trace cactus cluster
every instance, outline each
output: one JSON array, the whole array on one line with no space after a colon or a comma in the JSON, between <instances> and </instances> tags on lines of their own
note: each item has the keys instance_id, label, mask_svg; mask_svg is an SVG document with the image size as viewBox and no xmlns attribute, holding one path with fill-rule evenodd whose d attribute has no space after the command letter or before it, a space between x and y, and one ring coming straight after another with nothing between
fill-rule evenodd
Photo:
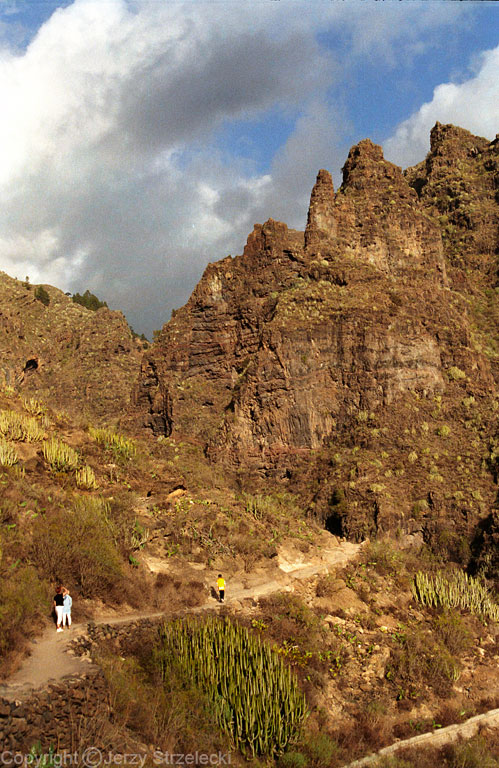
<instances>
[{"instance_id":1,"label":"cactus cluster","mask_svg":"<svg viewBox=\"0 0 499 768\"><path fill-rule=\"evenodd\" d=\"M89 465L84 465L82 468L77 470L75 478L77 487L81 489L90 490L94 490L98 488L98 484L93 470Z\"/></svg>"},{"instance_id":2,"label":"cactus cluster","mask_svg":"<svg viewBox=\"0 0 499 768\"><path fill-rule=\"evenodd\" d=\"M34 416L41 416L47 413L47 408L39 401L32 397L28 398L27 397L22 399L23 406L26 411L30 414Z\"/></svg>"},{"instance_id":3,"label":"cactus cluster","mask_svg":"<svg viewBox=\"0 0 499 768\"><path fill-rule=\"evenodd\" d=\"M456 608L469 611L477 616L483 621L490 620L499 621L499 606L495 601L484 583L480 580L476 579L461 571L446 575L441 572L431 575L418 571L415 575L412 586L412 590L415 598L424 605L435 607Z\"/></svg>"},{"instance_id":4,"label":"cactus cluster","mask_svg":"<svg viewBox=\"0 0 499 768\"><path fill-rule=\"evenodd\" d=\"M293 672L266 642L246 628L226 620L211 618L203 621L192 618L166 623L160 631L160 639L155 656L164 680L168 677L170 665L177 664L212 701L220 730L230 738L233 746L249 757L280 754L298 735L307 713L306 702Z\"/></svg>"},{"instance_id":5,"label":"cactus cluster","mask_svg":"<svg viewBox=\"0 0 499 768\"><path fill-rule=\"evenodd\" d=\"M136 453L136 446L134 442L117 433L110 429L102 428L95 429L90 427L89 432L90 436L112 453L117 460L127 461L134 457Z\"/></svg>"},{"instance_id":6,"label":"cactus cluster","mask_svg":"<svg viewBox=\"0 0 499 768\"><path fill-rule=\"evenodd\" d=\"M43 427L34 417L14 411L0 410L0 435L7 439L16 441L35 442L41 441L45 435L45 431Z\"/></svg>"},{"instance_id":7,"label":"cactus cluster","mask_svg":"<svg viewBox=\"0 0 499 768\"><path fill-rule=\"evenodd\" d=\"M18 462L18 456L14 445L0 438L0 466L12 466Z\"/></svg>"},{"instance_id":8,"label":"cactus cluster","mask_svg":"<svg viewBox=\"0 0 499 768\"><path fill-rule=\"evenodd\" d=\"M43 443L43 455L53 471L69 471L77 469L79 462L79 457L76 451L69 446L55 438L51 438Z\"/></svg>"}]
</instances>

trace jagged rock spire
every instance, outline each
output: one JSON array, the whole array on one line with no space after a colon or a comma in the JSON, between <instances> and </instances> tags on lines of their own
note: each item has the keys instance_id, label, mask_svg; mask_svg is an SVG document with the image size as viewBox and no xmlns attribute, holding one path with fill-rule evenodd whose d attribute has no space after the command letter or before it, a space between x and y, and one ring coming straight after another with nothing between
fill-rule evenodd
<instances>
[{"instance_id":1,"label":"jagged rock spire","mask_svg":"<svg viewBox=\"0 0 499 768\"><path fill-rule=\"evenodd\" d=\"M403 178L401 168L385 160L381 146L375 144L369 139L365 139L352 147L342 170L343 174L343 181L341 190L361 190L373 197L378 196L381 190L391 185L396 185L398 193L402 193L403 196L413 196L413 191L408 189L408 185Z\"/></svg>"},{"instance_id":2,"label":"jagged rock spire","mask_svg":"<svg viewBox=\"0 0 499 768\"><path fill-rule=\"evenodd\" d=\"M331 238L334 234L335 229L334 214L334 189L331 175L329 171L321 169L317 176L316 182L312 190L305 234L305 246L307 249L316 247L322 241Z\"/></svg>"}]
</instances>

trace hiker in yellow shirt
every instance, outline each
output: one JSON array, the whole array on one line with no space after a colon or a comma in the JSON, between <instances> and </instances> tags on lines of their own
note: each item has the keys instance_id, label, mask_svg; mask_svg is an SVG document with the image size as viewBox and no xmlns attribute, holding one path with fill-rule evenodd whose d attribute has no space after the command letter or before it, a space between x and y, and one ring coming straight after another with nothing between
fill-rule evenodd
<instances>
[{"instance_id":1,"label":"hiker in yellow shirt","mask_svg":"<svg viewBox=\"0 0 499 768\"><path fill-rule=\"evenodd\" d=\"M224 603L225 587L225 581L221 574L218 574L217 583L217 585L219 593L219 599L220 603Z\"/></svg>"}]
</instances>

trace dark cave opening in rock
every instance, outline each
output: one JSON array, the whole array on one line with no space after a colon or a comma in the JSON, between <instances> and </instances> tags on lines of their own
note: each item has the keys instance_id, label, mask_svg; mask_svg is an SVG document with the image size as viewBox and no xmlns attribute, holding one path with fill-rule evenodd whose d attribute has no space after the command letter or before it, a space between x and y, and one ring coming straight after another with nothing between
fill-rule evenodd
<instances>
[{"instance_id":1,"label":"dark cave opening in rock","mask_svg":"<svg viewBox=\"0 0 499 768\"><path fill-rule=\"evenodd\" d=\"M329 514L326 514L324 518L324 526L325 530L334 535L340 537L345 536L344 525L345 518L348 508L348 506L343 489L337 488L332 491L329 498L328 505Z\"/></svg>"},{"instance_id":2,"label":"dark cave opening in rock","mask_svg":"<svg viewBox=\"0 0 499 768\"><path fill-rule=\"evenodd\" d=\"M30 372L36 370L38 367L38 360L34 358L27 360L23 370L26 374L26 372Z\"/></svg>"},{"instance_id":3,"label":"dark cave opening in rock","mask_svg":"<svg viewBox=\"0 0 499 768\"><path fill-rule=\"evenodd\" d=\"M344 536L343 532L342 519L338 514L333 513L326 518L324 522L324 526L325 530L334 535L340 537Z\"/></svg>"}]
</instances>

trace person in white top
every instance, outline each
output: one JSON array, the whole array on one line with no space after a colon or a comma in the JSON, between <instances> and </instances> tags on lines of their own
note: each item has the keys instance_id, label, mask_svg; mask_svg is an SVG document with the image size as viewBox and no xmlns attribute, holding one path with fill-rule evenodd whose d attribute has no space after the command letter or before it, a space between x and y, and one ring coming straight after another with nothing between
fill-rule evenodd
<instances>
[{"instance_id":1,"label":"person in white top","mask_svg":"<svg viewBox=\"0 0 499 768\"><path fill-rule=\"evenodd\" d=\"M62 624L63 628L67 623L68 628L71 627L71 617L72 599L68 589L64 587L63 592L63 603Z\"/></svg>"}]
</instances>

